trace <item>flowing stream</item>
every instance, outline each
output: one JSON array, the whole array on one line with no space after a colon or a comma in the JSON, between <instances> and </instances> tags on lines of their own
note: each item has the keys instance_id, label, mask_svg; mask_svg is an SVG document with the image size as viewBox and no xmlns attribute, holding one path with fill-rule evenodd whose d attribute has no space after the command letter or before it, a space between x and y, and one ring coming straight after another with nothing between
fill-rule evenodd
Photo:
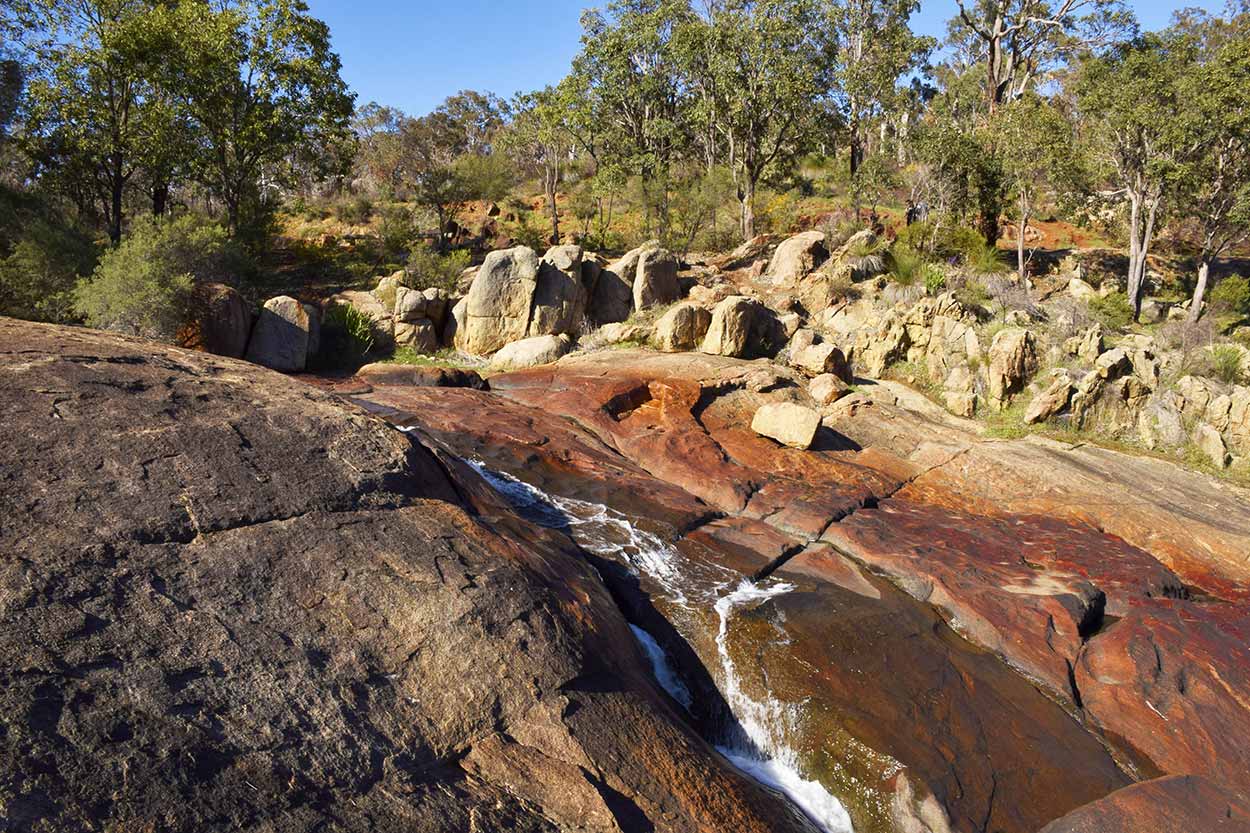
<instances>
[{"instance_id":1,"label":"flowing stream","mask_svg":"<svg viewBox=\"0 0 1250 833\"><path fill-rule=\"evenodd\" d=\"M522 516L540 525L566 530L584 550L627 564L635 573L642 574L664 587L669 600L682 607L707 604L718 616L716 646L720 664L719 688L735 720L715 746L734 766L757 781L786 795L814 824L827 833L852 833L852 824L844 806L817 781L805 778L796 753L785 741L799 716L789 707L771 698L761 702L751 697L744 690L728 645L729 626L735 612L750 608L793 589L791 585L770 579L758 585L725 568L692 563L659 537L634 526L626 516L598 504L548 494L513 477L491 470L479 461L469 461ZM631 625L634 635L650 663L657 682L680 704L689 709L693 696L655 638L644 629Z\"/></svg>"}]
</instances>

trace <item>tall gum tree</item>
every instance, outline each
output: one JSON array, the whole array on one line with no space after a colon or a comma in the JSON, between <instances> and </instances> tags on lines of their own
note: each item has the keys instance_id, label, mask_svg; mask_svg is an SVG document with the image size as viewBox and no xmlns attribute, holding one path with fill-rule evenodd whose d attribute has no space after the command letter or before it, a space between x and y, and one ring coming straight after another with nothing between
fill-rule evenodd
<instances>
[{"instance_id":1,"label":"tall gum tree","mask_svg":"<svg viewBox=\"0 0 1250 833\"><path fill-rule=\"evenodd\" d=\"M1078 188L1081 172L1079 161L1074 151L1075 142L1072 126L1058 109L1049 102L1036 94L1027 94L1020 99L1000 107L991 120L990 128L997 138L1005 179L1014 208L1016 226L1017 274L1021 283L1027 278L1026 235L1028 225L1044 197L1062 192L1073 192Z\"/></svg>"},{"instance_id":2,"label":"tall gum tree","mask_svg":"<svg viewBox=\"0 0 1250 833\"><path fill-rule=\"evenodd\" d=\"M712 5L706 17L693 24L682 42L694 89L699 91L698 117L721 142L725 161L732 172L740 205L740 231L745 240L755 236L755 202L758 185L769 169L790 161L811 145L810 139L823 127L818 120L833 84L833 44L825 37L820 4L812 0L758 0L754 2L729 2Z\"/></svg>"},{"instance_id":3,"label":"tall gum tree","mask_svg":"<svg viewBox=\"0 0 1250 833\"><path fill-rule=\"evenodd\" d=\"M935 39L914 35L909 26L910 17L920 8L919 0L846 0L827 4L826 13L838 59L835 75L835 97L848 133L851 176L855 175L864 159L866 145L874 124L905 103L906 90L899 89L900 79L923 66L936 44Z\"/></svg>"},{"instance_id":4,"label":"tall gum tree","mask_svg":"<svg viewBox=\"0 0 1250 833\"><path fill-rule=\"evenodd\" d=\"M1017 99L1030 89L1046 71L1067 57L1111 43L1131 28L1133 18L1120 0L957 0L958 14L950 23L950 40L959 43L984 64L986 101L991 112L1003 103Z\"/></svg>"},{"instance_id":5,"label":"tall gum tree","mask_svg":"<svg viewBox=\"0 0 1250 833\"><path fill-rule=\"evenodd\" d=\"M1140 314L1151 245L1164 220L1165 204L1181 164L1194 153L1194 135L1177 116L1183 109L1181 79L1194 59L1193 43L1167 33L1143 36L1121 45L1102 56L1091 57L1081 66L1077 83L1077 98L1081 116L1086 122L1088 144L1116 186L1112 193L1124 196L1128 204L1127 232L1129 247L1127 293L1135 321Z\"/></svg>"},{"instance_id":6,"label":"tall gum tree","mask_svg":"<svg viewBox=\"0 0 1250 833\"><path fill-rule=\"evenodd\" d=\"M1244 6L1226 18L1214 18L1198 11L1182 17L1175 26L1181 36L1192 39L1197 60L1181 80L1180 109L1173 118L1193 134L1193 154L1180 165L1177 181L1178 210L1193 221L1199 246L1198 271L1188 314L1192 322L1200 317L1214 262L1250 238L1250 11Z\"/></svg>"},{"instance_id":7,"label":"tall gum tree","mask_svg":"<svg viewBox=\"0 0 1250 833\"><path fill-rule=\"evenodd\" d=\"M327 24L312 16L303 0L223 0L212 5L199 2L179 3L175 8L183 47L178 52L181 99L202 138L197 168L200 181L225 203L229 229L237 234L245 212L259 203L262 177L280 183L290 172L287 163L302 148L313 149L343 142L348 134L354 101L340 75L341 63L331 48Z\"/></svg>"},{"instance_id":8,"label":"tall gum tree","mask_svg":"<svg viewBox=\"0 0 1250 833\"><path fill-rule=\"evenodd\" d=\"M684 157L691 143L691 93L678 48L679 35L695 17L687 0L612 0L604 10L592 9L582 15L582 51L575 57L570 75L562 85L574 106L570 118L580 145L593 148L597 165L639 177L648 194L645 207L645 229L665 238L668 230L668 190L672 167Z\"/></svg>"},{"instance_id":9,"label":"tall gum tree","mask_svg":"<svg viewBox=\"0 0 1250 833\"><path fill-rule=\"evenodd\" d=\"M126 193L146 156L162 150L146 142L161 131L157 121L167 117L153 83L153 68L156 63L156 4L148 0L38 0L29 7L30 20L44 36L36 51L35 75L28 81L26 134L33 155L51 165L72 168L88 175L112 242L122 239Z\"/></svg>"}]
</instances>

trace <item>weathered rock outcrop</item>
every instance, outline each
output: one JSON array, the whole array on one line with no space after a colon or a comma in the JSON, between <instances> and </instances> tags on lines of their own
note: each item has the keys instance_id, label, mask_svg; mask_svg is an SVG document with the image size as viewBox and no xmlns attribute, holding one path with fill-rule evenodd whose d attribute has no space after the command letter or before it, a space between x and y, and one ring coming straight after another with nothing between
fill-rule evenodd
<instances>
[{"instance_id":1,"label":"weathered rock outcrop","mask_svg":"<svg viewBox=\"0 0 1250 833\"><path fill-rule=\"evenodd\" d=\"M825 246L825 235L818 231L808 231L793 236L779 244L767 269L766 273L777 283L789 283L803 278L820 266L829 258L829 253Z\"/></svg>"},{"instance_id":2,"label":"weathered rock outcrop","mask_svg":"<svg viewBox=\"0 0 1250 833\"><path fill-rule=\"evenodd\" d=\"M304 370L310 351L310 336L315 324L309 308L289 296L279 296L266 301L253 329L246 354L248 361L276 370L287 372L298 372Z\"/></svg>"},{"instance_id":3,"label":"weathered rock outcrop","mask_svg":"<svg viewBox=\"0 0 1250 833\"><path fill-rule=\"evenodd\" d=\"M227 285L218 283L202 283L195 286L193 305L194 312L191 322L178 333L178 345L233 358L241 358L246 351L254 317L252 309L236 289Z\"/></svg>"},{"instance_id":4,"label":"weathered rock outcrop","mask_svg":"<svg viewBox=\"0 0 1250 833\"><path fill-rule=\"evenodd\" d=\"M310 387L244 363L104 334L0 320L0 414L8 431L0 444L0 747L0 827L37 831L147 830L183 831L294 830L742 831L811 830L793 811L731 768L677 718L678 705L660 693L624 619L593 568L566 537L521 522L469 468L414 435L402 434Z\"/></svg>"},{"instance_id":5,"label":"weathered rock outcrop","mask_svg":"<svg viewBox=\"0 0 1250 833\"><path fill-rule=\"evenodd\" d=\"M1033 832L1082 804L1096 802L1136 779L1162 774L1200 774L1231 796L1243 791L1250 764L1235 740L1250 729L1250 711L1238 693L1250 684L1246 607L1250 574L1242 556L1250 541L1250 503L1242 494L1158 460L1039 440L982 442L969 424L930 404L925 416L885 403L903 399L905 388L882 381L825 406L824 428L810 451L786 448L749 431L753 416L766 403L811 404L801 380L770 364L708 355L618 351L566 358L552 367L491 378L495 395L450 391L461 400L438 404L442 392L377 391L369 397L496 466L558 494L577 495L662 524L680 552L732 590L744 578L775 576L791 587L746 606L718 644L716 619L672 598L666 584L599 566L637 615L664 627L656 607L682 623L680 637L663 641L674 657L698 655L681 667L718 668L725 652L737 662L738 686L797 711L795 748L823 750L803 760L851 809L858 830L906 830L923 815L939 827L943 813L953 828Z\"/></svg>"},{"instance_id":6,"label":"weathered rock outcrop","mask_svg":"<svg viewBox=\"0 0 1250 833\"><path fill-rule=\"evenodd\" d=\"M712 316L709 311L692 303L687 302L674 305L655 324L653 339L657 348L664 352L678 352L696 349L704 339L711 323Z\"/></svg>"},{"instance_id":7,"label":"weathered rock outcrop","mask_svg":"<svg viewBox=\"0 0 1250 833\"><path fill-rule=\"evenodd\" d=\"M1250 802L1243 797L1225 792L1206 779L1195 776L1173 776L1148 781L1118 790L1105 798L1080 808L1047 825L1040 833L1170 833L1240 833L1250 829Z\"/></svg>"},{"instance_id":8,"label":"weathered rock outcrop","mask_svg":"<svg viewBox=\"0 0 1250 833\"><path fill-rule=\"evenodd\" d=\"M682 296L678 280L678 262L676 257L666 249L652 248L644 251L640 254L632 290L634 310L643 310L658 306L664 306L676 302Z\"/></svg>"},{"instance_id":9,"label":"weathered rock outcrop","mask_svg":"<svg viewBox=\"0 0 1250 833\"><path fill-rule=\"evenodd\" d=\"M528 337L532 306L539 275L539 259L535 252L527 247L516 248L491 252L481 267L467 296L463 320L459 322L455 335L455 348L474 355L490 355L508 343Z\"/></svg>"}]
</instances>

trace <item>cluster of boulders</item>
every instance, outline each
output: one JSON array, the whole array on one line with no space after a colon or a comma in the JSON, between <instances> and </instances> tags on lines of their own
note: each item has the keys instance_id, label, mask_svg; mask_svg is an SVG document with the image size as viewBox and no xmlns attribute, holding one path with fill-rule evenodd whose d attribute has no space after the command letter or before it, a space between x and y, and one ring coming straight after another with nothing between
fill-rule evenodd
<instances>
[{"instance_id":1,"label":"cluster of boulders","mask_svg":"<svg viewBox=\"0 0 1250 833\"><path fill-rule=\"evenodd\" d=\"M852 390L856 376L874 380L895 373L927 390L953 414L964 417L1022 407L1026 425L1051 421L1135 439L1151 449L1194 445L1221 468L1250 457L1250 389L1180 372L1179 362L1148 335L1114 337L1098 323L1079 325L1057 299L1083 308L1116 290L1111 282L1095 288L1078 260L1064 261L1049 293L1020 288L1029 308L991 311L951 290L929 297L918 287L902 287L882 277L883 259L862 254L880 249L870 231L862 231L836 246L820 231L808 231L778 242L758 236L723 258L687 264L653 240L612 261L572 243L553 247L541 255L525 245L494 251L451 292L422 286L421 276L402 271L379 279L373 290L340 292L325 303L325 310L348 304L370 322L375 350L405 347L426 355L447 349L486 361L492 370L510 370L553 362L571 351L613 346L647 346L665 353L696 351L715 356L771 359L804 379L817 417ZM269 299L255 319L234 290L209 286L204 293L199 346L289 372L303 370L319 347L322 309L286 296ZM813 442L812 417L788 411L784 426L761 429L781 442L804 447ZM1184 316L1185 308L1147 299L1143 316L1157 322ZM781 412L761 415L761 425L776 424Z\"/></svg>"},{"instance_id":2,"label":"cluster of boulders","mask_svg":"<svg viewBox=\"0 0 1250 833\"><path fill-rule=\"evenodd\" d=\"M310 357L320 349L321 308L287 296L280 296L267 300L258 312L233 287L218 283L205 283L195 288L195 313L178 334L179 345L234 358L242 358L284 372L304 371Z\"/></svg>"}]
</instances>

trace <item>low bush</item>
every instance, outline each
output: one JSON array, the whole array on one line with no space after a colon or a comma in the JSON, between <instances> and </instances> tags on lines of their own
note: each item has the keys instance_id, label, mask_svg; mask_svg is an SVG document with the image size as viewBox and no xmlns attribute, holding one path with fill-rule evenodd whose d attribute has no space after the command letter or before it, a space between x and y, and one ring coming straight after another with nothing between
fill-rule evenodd
<instances>
[{"instance_id":1,"label":"low bush","mask_svg":"<svg viewBox=\"0 0 1250 833\"><path fill-rule=\"evenodd\" d=\"M355 367L362 363L374 347L373 323L367 314L348 304L337 304L329 308L323 317L321 333L321 345L317 360L322 367Z\"/></svg>"},{"instance_id":2,"label":"low bush","mask_svg":"<svg viewBox=\"0 0 1250 833\"><path fill-rule=\"evenodd\" d=\"M927 260L921 252L906 246L901 246L896 243L889 252L888 259L889 276L892 281L903 286L912 286L927 278Z\"/></svg>"},{"instance_id":3,"label":"low bush","mask_svg":"<svg viewBox=\"0 0 1250 833\"><path fill-rule=\"evenodd\" d=\"M58 323L68 323L78 320L73 304L73 291L80 274L88 274L95 265L96 247L86 237L68 226L37 218L25 225L6 256L0 259L0 314L30 320Z\"/></svg>"},{"instance_id":4,"label":"low bush","mask_svg":"<svg viewBox=\"0 0 1250 833\"><path fill-rule=\"evenodd\" d=\"M387 205L378 210L379 222L377 228L378 236L385 257L402 260L407 257L413 248L418 236L418 232L411 209L402 205Z\"/></svg>"},{"instance_id":5,"label":"low bush","mask_svg":"<svg viewBox=\"0 0 1250 833\"><path fill-rule=\"evenodd\" d=\"M976 276L989 277L1003 274L1011 270L1002 253L995 245L981 241L974 244L970 244L967 250L962 253L962 262L965 268Z\"/></svg>"},{"instance_id":6,"label":"low bush","mask_svg":"<svg viewBox=\"0 0 1250 833\"><path fill-rule=\"evenodd\" d=\"M1250 316L1250 279L1237 275L1222 278L1210 294L1210 302L1212 307L1222 312L1234 314L1243 317Z\"/></svg>"},{"instance_id":7,"label":"low bush","mask_svg":"<svg viewBox=\"0 0 1250 833\"><path fill-rule=\"evenodd\" d=\"M1089 303L1090 313L1109 330L1124 330L1130 325L1133 319L1133 311L1126 294L1122 292L1115 292L1104 297L1092 298Z\"/></svg>"},{"instance_id":8,"label":"low bush","mask_svg":"<svg viewBox=\"0 0 1250 833\"><path fill-rule=\"evenodd\" d=\"M351 225L365 225L372 219L374 212L373 202L365 196L349 196L336 201L332 207L333 214L339 221Z\"/></svg>"},{"instance_id":9,"label":"low bush","mask_svg":"<svg viewBox=\"0 0 1250 833\"><path fill-rule=\"evenodd\" d=\"M1236 384L1242 381L1244 375L1242 365L1242 352L1236 346L1225 344L1213 347L1210 352L1211 360L1211 372L1214 377L1227 384Z\"/></svg>"},{"instance_id":10,"label":"low bush","mask_svg":"<svg viewBox=\"0 0 1250 833\"><path fill-rule=\"evenodd\" d=\"M90 277L79 282L73 292L73 309L91 326L163 340L172 340L180 326L190 318L192 289L196 283L215 282L233 284L246 267L246 258L222 227L193 215L185 215L175 219L140 218L136 220L121 244L104 255Z\"/></svg>"},{"instance_id":11,"label":"low bush","mask_svg":"<svg viewBox=\"0 0 1250 833\"><path fill-rule=\"evenodd\" d=\"M471 257L467 250L454 250L442 256L429 247L423 245L415 248L410 257L407 267L409 274L408 285L415 289L440 288L450 293L454 292L461 273L470 265Z\"/></svg>"}]
</instances>

